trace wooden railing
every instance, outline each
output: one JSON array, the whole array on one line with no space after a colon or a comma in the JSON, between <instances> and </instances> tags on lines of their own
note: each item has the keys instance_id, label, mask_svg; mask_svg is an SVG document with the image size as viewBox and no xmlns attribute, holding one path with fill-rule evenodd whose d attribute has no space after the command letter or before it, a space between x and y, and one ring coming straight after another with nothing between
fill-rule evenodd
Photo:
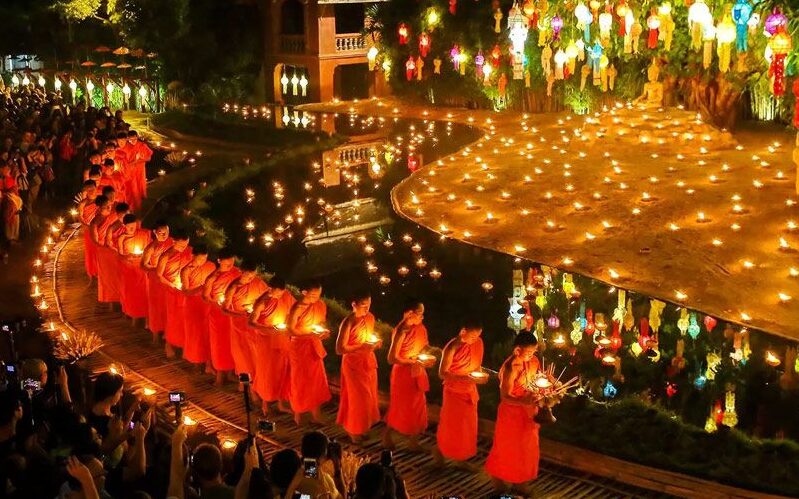
<instances>
[{"instance_id":1,"label":"wooden railing","mask_svg":"<svg viewBox=\"0 0 799 499\"><path fill-rule=\"evenodd\" d=\"M357 52L361 51L365 52L367 47L365 38L359 33L349 33L345 34L335 34L335 46L336 52Z\"/></svg>"},{"instance_id":2,"label":"wooden railing","mask_svg":"<svg viewBox=\"0 0 799 499\"><path fill-rule=\"evenodd\" d=\"M305 36L303 35L280 35L280 52L286 54L300 54L304 53L306 49Z\"/></svg>"}]
</instances>

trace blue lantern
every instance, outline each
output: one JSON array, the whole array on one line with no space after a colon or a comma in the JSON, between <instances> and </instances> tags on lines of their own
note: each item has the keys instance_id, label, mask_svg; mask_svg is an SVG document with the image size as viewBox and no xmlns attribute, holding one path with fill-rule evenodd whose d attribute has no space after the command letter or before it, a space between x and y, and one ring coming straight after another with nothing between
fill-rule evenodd
<instances>
[{"instance_id":1,"label":"blue lantern","mask_svg":"<svg viewBox=\"0 0 799 499\"><path fill-rule=\"evenodd\" d=\"M613 398L615 397L617 393L617 389L614 385L610 380L607 380L603 388L603 393L604 397L609 398Z\"/></svg>"},{"instance_id":2,"label":"blue lantern","mask_svg":"<svg viewBox=\"0 0 799 499\"><path fill-rule=\"evenodd\" d=\"M748 50L748 22L751 16L753 8L751 4L746 0L737 0L737 1L732 10L732 17L736 25L736 50L740 52L744 52Z\"/></svg>"},{"instance_id":3,"label":"blue lantern","mask_svg":"<svg viewBox=\"0 0 799 499\"><path fill-rule=\"evenodd\" d=\"M599 74L600 70L600 60L603 53L603 49L598 39L594 44L595 45L588 50L593 74Z\"/></svg>"},{"instance_id":4,"label":"blue lantern","mask_svg":"<svg viewBox=\"0 0 799 499\"><path fill-rule=\"evenodd\" d=\"M707 380L707 378L703 375L699 375L694 381L694 385L698 390L702 390L706 384Z\"/></svg>"},{"instance_id":5,"label":"blue lantern","mask_svg":"<svg viewBox=\"0 0 799 499\"><path fill-rule=\"evenodd\" d=\"M687 329L687 332L694 341L698 336L700 332L700 327L697 321L696 314L692 313L690 316L690 320L689 325Z\"/></svg>"}]
</instances>

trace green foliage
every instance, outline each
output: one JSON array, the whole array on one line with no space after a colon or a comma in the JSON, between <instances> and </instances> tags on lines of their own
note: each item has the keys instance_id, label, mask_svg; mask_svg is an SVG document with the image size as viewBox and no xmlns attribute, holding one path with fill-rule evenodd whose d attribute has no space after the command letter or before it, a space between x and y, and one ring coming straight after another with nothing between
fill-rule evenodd
<instances>
[{"instance_id":1,"label":"green foliage","mask_svg":"<svg viewBox=\"0 0 799 499\"><path fill-rule=\"evenodd\" d=\"M791 441L753 439L736 430L720 430L711 434L683 422L670 411L633 398L603 404L590 401L584 397L566 398L555 411L559 423L541 428L543 435L633 462L690 474L746 488L768 492L791 495L799 495L799 445Z\"/></svg>"},{"instance_id":2,"label":"green foliage","mask_svg":"<svg viewBox=\"0 0 799 499\"><path fill-rule=\"evenodd\" d=\"M98 14L101 4L101 0L58 0L52 7L71 22L83 21Z\"/></svg>"}]
</instances>

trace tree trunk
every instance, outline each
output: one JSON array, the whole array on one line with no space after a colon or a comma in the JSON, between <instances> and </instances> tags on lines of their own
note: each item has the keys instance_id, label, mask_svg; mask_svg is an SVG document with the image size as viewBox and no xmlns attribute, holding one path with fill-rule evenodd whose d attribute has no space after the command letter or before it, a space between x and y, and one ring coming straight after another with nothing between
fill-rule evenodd
<instances>
[{"instance_id":1,"label":"tree trunk","mask_svg":"<svg viewBox=\"0 0 799 499\"><path fill-rule=\"evenodd\" d=\"M742 91L733 84L729 82L723 74L717 74L715 78L707 81L698 76L682 80L681 85L685 102L687 109L696 110L702 115L703 119L721 128L732 129L735 125L740 113L740 103Z\"/></svg>"}]
</instances>

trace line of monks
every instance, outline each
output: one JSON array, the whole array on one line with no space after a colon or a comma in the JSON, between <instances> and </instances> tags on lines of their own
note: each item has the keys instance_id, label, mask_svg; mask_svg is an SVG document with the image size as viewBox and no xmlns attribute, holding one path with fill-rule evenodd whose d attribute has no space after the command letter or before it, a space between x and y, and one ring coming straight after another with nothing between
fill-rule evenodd
<instances>
[{"instance_id":1,"label":"line of monks","mask_svg":"<svg viewBox=\"0 0 799 499\"><path fill-rule=\"evenodd\" d=\"M279 411L292 411L299 425L308 412L314 421L321 422L321 406L332 398L323 362L327 353L323 342L331 335L326 323L327 312L320 283L305 284L296 299L278 276L265 283L250 260L236 265L234 252L223 248L213 263L203 245L190 246L188 235L159 221L151 231L143 228L127 202L117 200L115 186L106 183L98 193L100 182L85 180L79 215L84 226L85 266L90 279L96 277L99 303L121 303L121 310L134 321L143 319L155 342L164 334L166 356L174 357L180 348L184 359L215 375L219 385L241 373L249 373L256 400L260 398L264 415L275 402ZM538 425L532 420L536 413L535 398L528 389L538 368L536 337L529 332L517 335L513 353L504 363L499 373L501 393L493 446L485 468L497 482L519 484L536 478L538 471ZM476 455L478 426L478 385L486 383L489 375L481 369L483 358L482 325L465 321L457 336L443 348L438 372L444 386L437 433L436 459L468 460ZM387 358L392 367L390 382L390 403L385 417L384 446L394 447L392 433L407 436L412 447L418 447L416 439L428 426L426 393L429 389L427 370L435 365L424 324L424 304L411 300L404 308L403 317L392 332ZM382 346L370 308L371 296L361 293L352 300L352 312L341 322L334 348L341 357L341 390L337 421L357 443L380 420L376 350Z\"/></svg>"}]
</instances>

